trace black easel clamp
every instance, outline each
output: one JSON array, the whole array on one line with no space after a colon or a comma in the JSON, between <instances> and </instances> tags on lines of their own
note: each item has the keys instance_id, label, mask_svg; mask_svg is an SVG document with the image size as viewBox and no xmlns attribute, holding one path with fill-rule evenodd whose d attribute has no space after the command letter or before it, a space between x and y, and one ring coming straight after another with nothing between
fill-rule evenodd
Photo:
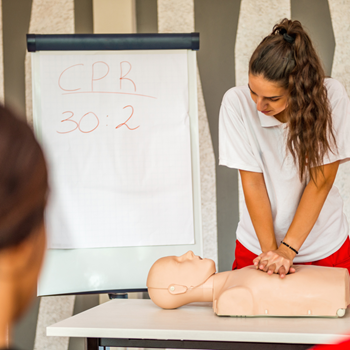
<instances>
[{"instance_id":1,"label":"black easel clamp","mask_svg":"<svg viewBox=\"0 0 350 350\"><path fill-rule=\"evenodd\" d=\"M27 48L28 52L45 51L80 51L85 50L89 51L94 50L170 50L180 49L199 50L199 33L181 33L177 34L171 33L159 34L67 34L47 35L27 34Z\"/></svg>"}]
</instances>

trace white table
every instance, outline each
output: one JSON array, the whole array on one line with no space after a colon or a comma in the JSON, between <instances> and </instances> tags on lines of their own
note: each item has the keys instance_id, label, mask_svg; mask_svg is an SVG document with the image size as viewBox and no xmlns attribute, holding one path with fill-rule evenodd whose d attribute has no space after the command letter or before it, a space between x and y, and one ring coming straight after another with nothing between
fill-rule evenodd
<instances>
[{"instance_id":1,"label":"white table","mask_svg":"<svg viewBox=\"0 0 350 350\"><path fill-rule=\"evenodd\" d=\"M111 346L198 349L249 349L254 342L254 349L307 349L314 344L327 343L342 340L350 331L350 315L349 308L343 318L291 318L273 317L245 318L219 317L214 314L211 307L211 303L195 303L173 310L164 310L156 306L151 300L120 299L110 301L57 323L47 328L47 336L83 337L87 339L86 344L86 350L97 350L99 346Z\"/></svg>"}]
</instances>

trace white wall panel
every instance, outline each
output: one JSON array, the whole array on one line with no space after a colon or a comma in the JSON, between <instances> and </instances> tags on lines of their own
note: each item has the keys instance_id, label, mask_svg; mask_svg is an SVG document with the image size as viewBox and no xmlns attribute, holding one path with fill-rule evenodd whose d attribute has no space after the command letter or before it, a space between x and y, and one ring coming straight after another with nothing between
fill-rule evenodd
<instances>
[{"instance_id":1,"label":"white wall panel","mask_svg":"<svg viewBox=\"0 0 350 350\"><path fill-rule=\"evenodd\" d=\"M263 38L271 33L274 25L284 18L291 18L290 0L241 0L241 4L239 17L235 50L235 66L236 86L246 85L248 82L248 66L249 60L253 52ZM244 200L244 197L240 177L239 180L239 207L240 215L241 217Z\"/></svg>"},{"instance_id":2,"label":"white wall panel","mask_svg":"<svg viewBox=\"0 0 350 350\"><path fill-rule=\"evenodd\" d=\"M202 218L204 257L213 259L217 264L217 232L216 209L216 192L215 161L214 152L210 134L209 127L199 74L197 72L198 84L198 103L199 121L200 161L201 183ZM158 29L160 33L169 33L194 32L194 4L193 0L158 0Z\"/></svg>"},{"instance_id":3,"label":"white wall panel","mask_svg":"<svg viewBox=\"0 0 350 350\"><path fill-rule=\"evenodd\" d=\"M56 297L42 297L40 303L36 334L35 341L34 350L67 350L69 343L69 337L46 337L46 327L72 316L74 306L75 296L58 296Z\"/></svg>"},{"instance_id":4,"label":"white wall panel","mask_svg":"<svg viewBox=\"0 0 350 350\"><path fill-rule=\"evenodd\" d=\"M331 76L341 82L346 88L348 95L350 94L350 63L349 59L350 55L350 24L349 20L350 16L350 2L346 0L329 0L329 4L335 40L335 51L333 61ZM347 162L339 167L335 183L339 190L344 202L344 210L349 223L350 219L350 162Z\"/></svg>"}]
</instances>

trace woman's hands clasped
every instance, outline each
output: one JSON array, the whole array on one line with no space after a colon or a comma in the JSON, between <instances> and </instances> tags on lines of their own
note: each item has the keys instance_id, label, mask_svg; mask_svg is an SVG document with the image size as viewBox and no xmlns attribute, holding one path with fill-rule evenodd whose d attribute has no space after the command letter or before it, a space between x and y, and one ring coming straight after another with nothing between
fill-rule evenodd
<instances>
[{"instance_id":1,"label":"woman's hands clasped","mask_svg":"<svg viewBox=\"0 0 350 350\"><path fill-rule=\"evenodd\" d=\"M253 262L256 268L266 272L270 275L274 273L279 274L282 279L289 273L294 273L295 269L292 266L293 260L296 254L292 250L282 244L277 250L270 251L262 253L258 257L253 260Z\"/></svg>"}]
</instances>

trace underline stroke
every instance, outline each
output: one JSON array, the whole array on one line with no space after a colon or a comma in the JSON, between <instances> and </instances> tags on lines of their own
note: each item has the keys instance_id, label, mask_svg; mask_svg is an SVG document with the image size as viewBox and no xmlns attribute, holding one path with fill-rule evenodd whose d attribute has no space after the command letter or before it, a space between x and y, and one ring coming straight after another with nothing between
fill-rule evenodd
<instances>
[{"instance_id":1,"label":"underline stroke","mask_svg":"<svg viewBox=\"0 0 350 350\"><path fill-rule=\"evenodd\" d=\"M133 95L138 96L150 98L157 99L157 97L155 97L147 95L132 93L121 92L117 92L99 91L80 91L78 92L70 92L62 93L62 95L73 94L80 94L89 93L93 94L98 93L117 94Z\"/></svg>"}]
</instances>

